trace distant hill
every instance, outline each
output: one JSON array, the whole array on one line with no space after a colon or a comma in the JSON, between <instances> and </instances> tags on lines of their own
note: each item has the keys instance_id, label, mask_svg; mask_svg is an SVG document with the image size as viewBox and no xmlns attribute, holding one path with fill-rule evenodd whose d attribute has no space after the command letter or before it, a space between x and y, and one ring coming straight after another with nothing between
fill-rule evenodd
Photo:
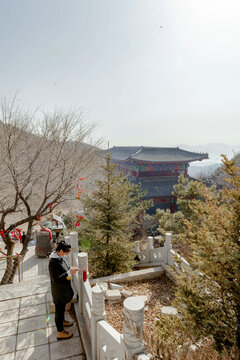
<instances>
[{"instance_id":1,"label":"distant hill","mask_svg":"<svg viewBox=\"0 0 240 360\"><path fill-rule=\"evenodd\" d=\"M227 183L224 179L228 178L227 177L226 173L223 171L222 166L220 167L218 167L211 176L207 178L207 180L218 185L225 186L227 185ZM236 161L237 166L240 167L240 153L235 156L234 157L234 158Z\"/></svg>"},{"instance_id":2,"label":"distant hill","mask_svg":"<svg viewBox=\"0 0 240 360\"><path fill-rule=\"evenodd\" d=\"M200 177L203 178L211 176L220 166L221 168L221 163L216 163L212 164L204 166L200 166L190 165L188 172L191 177L199 179Z\"/></svg>"}]
</instances>

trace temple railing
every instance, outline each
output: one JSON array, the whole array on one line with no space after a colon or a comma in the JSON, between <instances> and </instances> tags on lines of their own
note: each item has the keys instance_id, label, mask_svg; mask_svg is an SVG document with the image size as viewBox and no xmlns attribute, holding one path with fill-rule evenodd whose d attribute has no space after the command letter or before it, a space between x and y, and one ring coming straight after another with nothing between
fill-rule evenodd
<instances>
[{"instance_id":1,"label":"temple railing","mask_svg":"<svg viewBox=\"0 0 240 360\"><path fill-rule=\"evenodd\" d=\"M135 252L138 257L139 261L139 264L150 265L154 265L155 263L164 262L165 264L169 264L170 256L171 258L170 252L172 249L171 237L171 233L166 233L165 238L164 246L156 248L154 248L153 243L153 237L148 237L147 240L147 245L146 249L141 251L140 248L140 244L138 243L135 249Z\"/></svg>"},{"instance_id":2,"label":"temple railing","mask_svg":"<svg viewBox=\"0 0 240 360\"><path fill-rule=\"evenodd\" d=\"M79 267L79 273L72 275L72 282L77 293L78 300L75 304L76 313L83 340L85 335L82 333L86 331L88 340L84 344L88 343L88 352L85 348L87 359L100 360L129 360L134 358L138 360L150 360L146 353L146 349L143 342L144 328L144 302L142 298L136 296L125 299L123 303L123 316L124 320L123 333L121 334L117 331L106 321L104 293L98 284L92 288L89 281L88 264L88 254L84 252L79 253L78 248L78 233L72 232L65 240L71 243L72 250L68 259L69 265ZM187 261L174 251L172 250L171 233L166 233L165 238L164 247L153 248L153 238L149 237L147 241L147 250L141 251L138 245L135 250L140 260L140 264L147 266L156 266L161 265L166 271L169 276L174 279L169 269L169 265L177 271L185 271L191 273L191 267Z\"/></svg>"},{"instance_id":3,"label":"temple railing","mask_svg":"<svg viewBox=\"0 0 240 360\"><path fill-rule=\"evenodd\" d=\"M78 302L74 305L78 307L76 312L80 329L86 329L90 341L91 353L88 353L87 358L97 360L131 360L135 355L135 359L142 360L140 359L148 360L149 358L145 353L145 347L143 343L144 302L141 297L132 297L125 299L123 304L124 308L123 313L124 320L123 335L117 331L106 321L104 293L98 284L91 288L88 276L88 254L84 252L78 253L78 234L74 232L65 240L70 241L72 249L71 256L68 260L71 265L76 265L76 258L79 269L79 273L72 277L72 281L78 296Z\"/></svg>"}]
</instances>

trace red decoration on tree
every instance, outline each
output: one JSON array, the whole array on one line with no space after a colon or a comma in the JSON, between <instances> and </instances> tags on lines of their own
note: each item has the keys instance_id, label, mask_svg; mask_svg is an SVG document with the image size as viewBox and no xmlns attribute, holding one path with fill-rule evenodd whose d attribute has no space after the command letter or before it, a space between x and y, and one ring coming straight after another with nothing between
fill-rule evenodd
<instances>
[{"instance_id":1,"label":"red decoration on tree","mask_svg":"<svg viewBox=\"0 0 240 360\"><path fill-rule=\"evenodd\" d=\"M82 189L80 190L82 191L78 191L78 194L77 199L79 199L80 194L86 191Z\"/></svg>"},{"instance_id":2,"label":"red decoration on tree","mask_svg":"<svg viewBox=\"0 0 240 360\"><path fill-rule=\"evenodd\" d=\"M83 216L75 215L75 217L79 218L76 223L76 226L80 226L80 222L83 218L84 220ZM81 219L81 220L80 221L80 219Z\"/></svg>"},{"instance_id":3,"label":"red decoration on tree","mask_svg":"<svg viewBox=\"0 0 240 360\"><path fill-rule=\"evenodd\" d=\"M19 240L21 243L22 241L21 233L19 229L13 229L10 233L13 239L15 240Z\"/></svg>"},{"instance_id":4,"label":"red decoration on tree","mask_svg":"<svg viewBox=\"0 0 240 360\"><path fill-rule=\"evenodd\" d=\"M0 234L3 239L5 236L4 232L6 232L6 230L2 230L1 232L0 230Z\"/></svg>"},{"instance_id":5,"label":"red decoration on tree","mask_svg":"<svg viewBox=\"0 0 240 360\"><path fill-rule=\"evenodd\" d=\"M37 218L40 222L41 220L40 216L37 216Z\"/></svg>"},{"instance_id":6,"label":"red decoration on tree","mask_svg":"<svg viewBox=\"0 0 240 360\"><path fill-rule=\"evenodd\" d=\"M50 203L49 205L51 210L52 210L53 204L54 203Z\"/></svg>"}]
</instances>

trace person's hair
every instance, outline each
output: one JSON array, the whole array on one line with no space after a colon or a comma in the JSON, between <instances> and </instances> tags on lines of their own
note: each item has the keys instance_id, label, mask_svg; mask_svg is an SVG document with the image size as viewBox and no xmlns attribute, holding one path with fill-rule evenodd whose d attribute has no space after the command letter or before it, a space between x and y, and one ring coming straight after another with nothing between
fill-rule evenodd
<instances>
[{"instance_id":1,"label":"person's hair","mask_svg":"<svg viewBox=\"0 0 240 360\"><path fill-rule=\"evenodd\" d=\"M58 251L63 250L63 252L69 252L71 249L71 245L66 243L63 239L62 241L59 242L56 248L56 252L60 252Z\"/></svg>"}]
</instances>

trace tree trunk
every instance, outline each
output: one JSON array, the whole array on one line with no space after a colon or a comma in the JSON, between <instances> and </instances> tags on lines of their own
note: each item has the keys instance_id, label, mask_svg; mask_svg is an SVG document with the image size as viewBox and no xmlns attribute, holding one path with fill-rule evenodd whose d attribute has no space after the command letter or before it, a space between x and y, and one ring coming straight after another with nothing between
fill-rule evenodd
<instances>
[{"instance_id":1,"label":"tree trunk","mask_svg":"<svg viewBox=\"0 0 240 360\"><path fill-rule=\"evenodd\" d=\"M7 247L7 262L5 271L0 283L0 285L5 285L10 283L9 280L10 279L13 267L13 258L12 260L13 250L15 245L14 241L12 241L8 233L5 237L4 241Z\"/></svg>"},{"instance_id":2,"label":"tree trunk","mask_svg":"<svg viewBox=\"0 0 240 360\"><path fill-rule=\"evenodd\" d=\"M19 260L24 259L25 256L28 250L28 245L31 239L32 227L33 221L30 221L28 224L28 228L26 238L24 242L23 247L20 253L22 256ZM15 276L18 265L18 260L14 258L12 270L9 278L9 282L7 283L13 283L14 276Z\"/></svg>"}]
</instances>

